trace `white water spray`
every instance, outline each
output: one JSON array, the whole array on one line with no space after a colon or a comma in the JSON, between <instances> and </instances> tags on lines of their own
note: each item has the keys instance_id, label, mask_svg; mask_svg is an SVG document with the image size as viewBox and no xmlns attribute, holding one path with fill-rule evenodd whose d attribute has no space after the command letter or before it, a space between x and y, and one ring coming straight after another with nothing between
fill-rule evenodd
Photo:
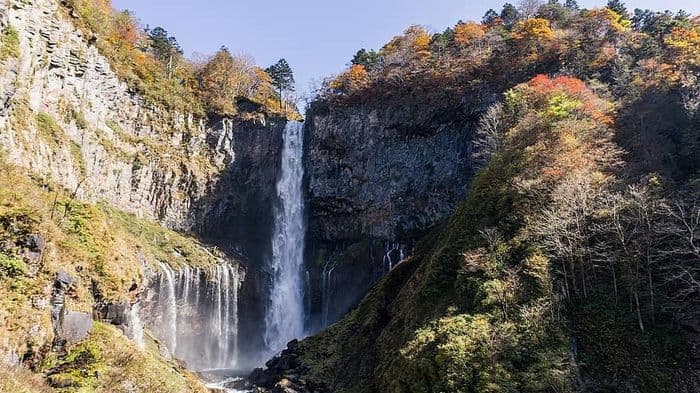
<instances>
[{"instance_id":1,"label":"white water spray","mask_svg":"<svg viewBox=\"0 0 700 393\"><path fill-rule=\"evenodd\" d=\"M156 291L146 294L142 311L137 309L138 304L132 308L132 320L140 324L140 316L174 356L184 361L193 370L228 369L236 367L238 347L238 291L241 279L237 265L219 264L206 269L186 266L176 272L168 264L160 263L160 279L158 288L150 288ZM132 336L137 343L137 333L132 330Z\"/></svg>"},{"instance_id":2,"label":"white water spray","mask_svg":"<svg viewBox=\"0 0 700 393\"><path fill-rule=\"evenodd\" d=\"M177 309L174 280L174 271L166 264L160 262L160 266L163 271L160 284L160 292L163 296L165 301L161 302L163 317L163 321L164 333L166 333L167 346L171 353L174 355L177 347Z\"/></svg>"},{"instance_id":3,"label":"white water spray","mask_svg":"<svg viewBox=\"0 0 700 393\"><path fill-rule=\"evenodd\" d=\"M282 155L281 175L277 185L277 192L279 203L275 210L275 217L272 244L273 257L270 265L272 277L272 282L265 320L266 324L265 339L266 344L271 351L279 351L292 339L302 337L304 330L303 281L302 276L304 236L302 181L303 175L302 157L303 153L303 122L289 122L284 131L284 143Z\"/></svg>"}]
</instances>

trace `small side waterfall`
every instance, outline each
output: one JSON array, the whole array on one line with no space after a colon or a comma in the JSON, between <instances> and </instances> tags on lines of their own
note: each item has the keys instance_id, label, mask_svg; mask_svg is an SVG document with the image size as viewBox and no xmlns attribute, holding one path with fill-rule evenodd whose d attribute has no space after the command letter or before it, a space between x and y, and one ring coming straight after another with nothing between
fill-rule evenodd
<instances>
[{"instance_id":1,"label":"small side waterfall","mask_svg":"<svg viewBox=\"0 0 700 393\"><path fill-rule=\"evenodd\" d=\"M400 241L396 242L385 242L384 247L383 265L386 272L391 271L398 263L402 261L406 258L405 247Z\"/></svg>"},{"instance_id":2,"label":"small side waterfall","mask_svg":"<svg viewBox=\"0 0 700 393\"><path fill-rule=\"evenodd\" d=\"M129 329L129 335L136 344L140 349L145 349L145 344L143 326L140 316L140 303L137 303L132 306L130 311L128 315Z\"/></svg>"},{"instance_id":3,"label":"small side waterfall","mask_svg":"<svg viewBox=\"0 0 700 393\"><path fill-rule=\"evenodd\" d=\"M321 275L321 321L323 327L328 326L330 322L329 317L329 313L331 305L334 286L332 280L332 274L336 267L336 261L333 259L328 259L324 265Z\"/></svg>"},{"instance_id":4,"label":"small side waterfall","mask_svg":"<svg viewBox=\"0 0 700 393\"><path fill-rule=\"evenodd\" d=\"M161 304L163 319L163 327L162 331L164 332L163 339L167 341L167 346L171 353L175 354L177 346L177 314L176 297L174 281L174 271L166 264L161 262L160 266L163 272L160 281L160 293L163 297Z\"/></svg>"},{"instance_id":5,"label":"small side waterfall","mask_svg":"<svg viewBox=\"0 0 700 393\"><path fill-rule=\"evenodd\" d=\"M167 347L171 354L184 362L190 369L199 370L235 368L237 359L238 323L238 291L241 279L237 265L220 264L207 269L185 266L176 272L166 264L161 263L158 284L147 291L140 314L145 324Z\"/></svg>"},{"instance_id":6,"label":"small side waterfall","mask_svg":"<svg viewBox=\"0 0 700 393\"><path fill-rule=\"evenodd\" d=\"M273 258L270 264L271 284L265 319L266 329L264 337L267 347L274 352L283 349L289 340L301 337L304 333L304 281L302 277L304 238L305 234L303 215L303 200L302 189L303 167L302 163L303 149L303 122L289 122L285 129L280 178L277 184L278 205L275 210L274 230L272 241Z\"/></svg>"}]
</instances>

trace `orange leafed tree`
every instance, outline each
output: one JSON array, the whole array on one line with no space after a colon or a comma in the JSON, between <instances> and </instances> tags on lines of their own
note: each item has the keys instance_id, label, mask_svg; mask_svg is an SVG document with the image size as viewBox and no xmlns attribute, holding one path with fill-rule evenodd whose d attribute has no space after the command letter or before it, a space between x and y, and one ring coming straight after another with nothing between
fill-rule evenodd
<instances>
[{"instance_id":1,"label":"orange leafed tree","mask_svg":"<svg viewBox=\"0 0 700 393\"><path fill-rule=\"evenodd\" d=\"M406 30L405 35L408 37L410 37L412 46L415 52L428 51L431 40L431 37L428 33L423 27L419 26L413 26Z\"/></svg>"},{"instance_id":2,"label":"orange leafed tree","mask_svg":"<svg viewBox=\"0 0 700 393\"><path fill-rule=\"evenodd\" d=\"M113 21L113 37L110 41L114 43L130 45L130 46L134 47L140 38L140 34L137 22L129 11L117 13Z\"/></svg>"},{"instance_id":3,"label":"orange leafed tree","mask_svg":"<svg viewBox=\"0 0 700 393\"><path fill-rule=\"evenodd\" d=\"M403 64L415 59L427 58L430 54L429 49L432 38L423 26L414 25L405 30L403 34L394 38L382 48L381 53L385 61L389 64Z\"/></svg>"},{"instance_id":4,"label":"orange leafed tree","mask_svg":"<svg viewBox=\"0 0 700 393\"><path fill-rule=\"evenodd\" d=\"M454 39L457 44L461 47L465 47L477 40L482 38L485 34L485 30L484 26L478 23L472 22L467 22L465 23L461 23L455 26L454 31Z\"/></svg>"},{"instance_id":5,"label":"orange leafed tree","mask_svg":"<svg viewBox=\"0 0 700 393\"><path fill-rule=\"evenodd\" d=\"M356 91L368 85L369 81L369 75L364 66L357 64L359 65L354 65L348 70L341 74L331 82L331 88L339 92L348 93Z\"/></svg>"},{"instance_id":6,"label":"orange leafed tree","mask_svg":"<svg viewBox=\"0 0 700 393\"><path fill-rule=\"evenodd\" d=\"M672 50L672 54L676 59L680 63L696 66L700 66L700 26L693 29L676 28L672 30L671 34L667 35L664 41L668 47Z\"/></svg>"},{"instance_id":7,"label":"orange leafed tree","mask_svg":"<svg viewBox=\"0 0 700 393\"><path fill-rule=\"evenodd\" d=\"M552 97L563 94L570 98L581 102L580 111L587 116L605 125L612 125L613 121L610 115L611 108L609 104L599 98L586 86L584 82L577 78L568 76L560 76L553 78L540 74L531 79L527 84L530 90L530 94L534 94L535 100L547 100L551 102Z\"/></svg>"}]
</instances>

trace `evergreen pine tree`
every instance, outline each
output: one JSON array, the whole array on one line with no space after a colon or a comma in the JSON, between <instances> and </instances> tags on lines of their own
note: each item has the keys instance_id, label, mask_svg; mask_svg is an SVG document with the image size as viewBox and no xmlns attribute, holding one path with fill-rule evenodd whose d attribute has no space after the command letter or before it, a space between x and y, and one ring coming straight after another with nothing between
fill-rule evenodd
<instances>
[{"instance_id":1,"label":"evergreen pine tree","mask_svg":"<svg viewBox=\"0 0 700 393\"><path fill-rule=\"evenodd\" d=\"M280 108L283 108L283 102L284 92L293 92L295 88L293 87L295 82L292 69L286 60L281 58L276 64L269 67L265 70L270 76L272 80L272 84L279 90Z\"/></svg>"}]
</instances>

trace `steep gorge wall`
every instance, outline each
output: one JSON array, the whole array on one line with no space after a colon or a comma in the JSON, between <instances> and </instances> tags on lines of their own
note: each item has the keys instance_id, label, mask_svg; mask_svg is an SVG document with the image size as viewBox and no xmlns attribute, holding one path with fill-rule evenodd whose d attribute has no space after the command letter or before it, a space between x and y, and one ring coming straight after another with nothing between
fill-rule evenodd
<instances>
[{"instance_id":1,"label":"steep gorge wall","mask_svg":"<svg viewBox=\"0 0 700 393\"><path fill-rule=\"evenodd\" d=\"M472 108L460 103L448 104L444 107L425 105L411 96L399 100L366 105L356 104L344 105L319 101L312 104L307 113L305 167L307 180L308 240L307 255L311 279L312 326L322 326L336 320L363 297L372 284L400 261L412 253L416 240L450 215L465 196L473 173L472 144L474 121Z\"/></svg>"}]
</instances>

